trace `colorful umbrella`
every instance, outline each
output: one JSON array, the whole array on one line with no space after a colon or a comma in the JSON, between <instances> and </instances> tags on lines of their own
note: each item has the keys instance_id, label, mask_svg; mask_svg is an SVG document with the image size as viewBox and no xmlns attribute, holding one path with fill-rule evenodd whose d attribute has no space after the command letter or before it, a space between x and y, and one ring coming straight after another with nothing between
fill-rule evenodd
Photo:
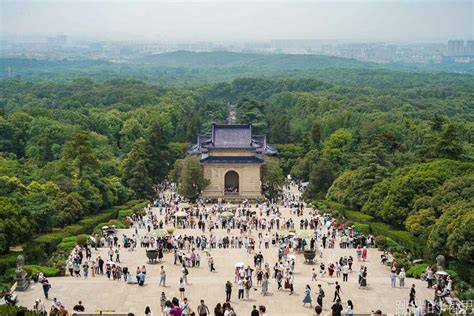
<instances>
[{"instance_id":1,"label":"colorful umbrella","mask_svg":"<svg viewBox=\"0 0 474 316\"><path fill-rule=\"evenodd\" d=\"M295 236L298 238L303 239L307 239L314 238L314 232L310 231L298 231Z\"/></svg>"},{"instance_id":2,"label":"colorful umbrella","mask_svg":"<svg viewBox=\"0 0 474 316\"><path fill-rule=\"evenodd\" d=\"M174 214L176 217L185 217L189 215L185 212L183 211L179 211Z\"/></svg>"},{"instance_id":3,"label":"colorful umbrella","mask_svg":"<svg viewBox=\"0 0 474 316\"><path fill-rule=\"evenodd\" d=\"M162 229L158 229L160 230L156 230L151 233L152 236L159 238L165 237L169 235L167 231Z\"/></svg>"},{"instance_id":4,"label":"colorful umbrella","mask_svg":"<svg viewBox=\"0 0 474 316\"><path fill-rule=\"evenodd\" d=\"M188 203L179 203L178 206L179 209L186 209L191 207L192 206Z\"/></svg>"},{"instance_id":5,"label":"colorful umbrella","mask_svg":"<svg viewBox=\"0 0 474 316\"><path fill-rule=\"evenodd\" d=\"M222 217L233 217L234 215L234 213L227 211L224 212L219 215Z\"/></svg>"}]
</instances>

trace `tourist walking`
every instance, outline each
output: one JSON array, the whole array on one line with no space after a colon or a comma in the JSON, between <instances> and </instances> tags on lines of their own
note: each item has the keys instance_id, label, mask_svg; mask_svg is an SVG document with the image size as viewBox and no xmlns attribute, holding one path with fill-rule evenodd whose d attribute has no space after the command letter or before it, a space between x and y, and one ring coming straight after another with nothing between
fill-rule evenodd
<instances>
[{"instance_id":1,"label":"tourist walking","mask_svg":"<svg viewBox=\"0 0 474 316\"><path fill-rule=\"evenodd\" d=\"M182 316L189 316L191 314L191 310L190 305L187 299L188 298L184 298L183 303L181 305Z\"/></svg>"},{"instance_id":2,"label":"tourist walking","mask_svg":"<svg viewBox=\"0 0 474 316\"><path fill-rule=\"evenodd\" d=\"M335 285L335 291L333 301L334 302L338 300L341 301L340 293L342 293L341 287L336 280Z\"/></svg>"},{"instance_id":3,"label":"tourist walking","mask_svg":"<svg viewBox=\"0 0 474 316\"><path fill-rule=\"evenodd\" d=\"M347 308L345 310L345 315L348 316L353 316L354 314L354 308L353 304L351 300L348 300L347 303Z\"/></svg>"},{"instance_id":4,"label":"tourist walking","mask_svg":"<svg viewBox=\"0 0 474 316\"><path fill-rule=\"evenodd\" d=\"M245 282L243 278L241 278L238 282L238 299L243 299L244 297Z\"/></svg>"},{"instance_id":5,"label":"tourist walking","mask_svg":"<svg viewBox=\"0 0 474 316\"><path fill-rule=\"evenodd\" d=\"M209 256L208 260L208 264L210 269L210 273L211 272L215 271L214 264L214 260L212 256Z\"/></svg>"},{"instance_id":6,"label":"tourist walking","mask_svg":"<svg viewBox=\"0 0 474 316\"><path fill-rule=\"evenodd\" d=\"M305 292L305 296L303 300L303 306L308 303L310 304L310 307L312 307L311 291L311 287L308 285L306 285Z\"/></svg>"},{"instance_id":7,"label":"tourist walking","mask_svg":"<svg viewBox=\"0 0 474 316\"><path fill-rule=\"evenodd\" d=\"M399 285L402 289L404 286L404 285L406 274L404 268L401 268L401 270L398 276L399 280Z\"/></svg>"},{"instance_id":8,"label":"tourist walking","mask_svg":"<svg viewBox=\"0 0 474 316\"><path fill-rule=\"evenodd\" d=\"M161 266L160 271L160 280L159 285L165 287L166 281L166 271L164 267L165 266Z\"/></svg>"},{"instance_id":9,"label":"tourist walking","mask_svg":"<svg viewBox=\"0 0 474 316\"><path fill-rule=\"evenodd\" d=\"M182 270L182 279L183 279L185 284L187 285L188 283L187 277L189 273L188 269L187 268L184 263L183 261Z\"/></svg>"},{"instance_id":10,"label":"tourist walking","mask_svg":"<svg viewBox=\"0 0 474 316\"><path fill-rule=\"evenodd\" d=\"M416 305L415 298L416 300L416 295L415 284L412 284L412 286L410 290L409 297L409 301L408 306L411 306L413 302L413 306L416 308L417 307Z\"/></svg>"},{"instance_id":11,"label":"tourist walking","mask_svg":"<svg viewBox=\"0 0 474 316\"><path fill-rule=\"evenodd\" d=\"M294 292L294 277L292 273L293 272L289 272L289 275L287 281L289 285L290 291L289 295L292 295Z\"/></svg>"},{"instance_id":12,"label":"tourist walking","mask_svg":"<svg viewBox=\"0 0 474 316\"><path fill-rule=\"evenodd\" d=\"M322 288L321 284L318 284L318 291L317 302L319 306L323 307L323 300L325 296L324 290Z\"/></svg>"},{"instance_id":13,"label":"tourist walking","mask_svg":"<svg viewBox=\"0 0 474 316\"><path fill-rule=\"evenodd\" d=\"M428 281L428 286L426 287L431 288L432 288L433 284L433 271L431 267L427 267L426 275L427 283Z\"/></svg>"},{"instance_id":14,"label":"tourist walking","mask_svg":"<svg viewBox=\"0 0 474 316\"><path fill-rule=\"evenodd\" d=\"M161 293L160 302L161 312L164 313L164 311L166 304L167 300L165 292L163 292Z\"/></svg>"},{"instance_id":15,"label":"tourist walking","mask_svg":"<svg viewBox=\"0 0 474 316\"><path fill-rule=\"evenodd\" d=\"M206 316L210 313L209 309L206 304L205 306L204 300L200 300L200 305L198 305L197 310L198 315L201 316Z\"/></svg>"},{"instance_id":16,"label":"tourist walking","mask_svg":"<svg viewBox=\"0 0 474 316\"><path fill-rule=\"evenodd\" d=\"M342 267L343 282L348 282L349 266L346 261Z\"/></svg>"},{"instance_id":17,"label":"tourist walking","mask_svg":"<svg viewBox=\"0 0 474 316\"><path fill-rule=\"evenodd\" d=\"M231 299L232 287L232 283L229 281L227 281L225 285L226 299L226 301L230 301Z\"/></svg>"},{"instance_id":18,"label":"tourist walking","mask_svg":"<svg viewBox=\"0 0 474 316\"><path fill-rule=\"evenodd\" d=\"M390 273L391 288L395 288L396 286L396 281L397 277L396 272L393 268Z\"/></svg>"},{"instance_id":19,"label":"tourist walking","mask_svg":"<svg viewBox=\"0 0 474 316\"><path fill-rule=\"evenodd\" d=\"M262 294L265 296L268 292L269 281L268 274L266 273L264 273L262 283Z\"/></svg>"},{"instance_id":20,"label":"tourist walking","mask_svg":"<svg viewBox=\"0 0 474 316\"><path fill-rule=\"evenodd\" d=\"M340 303L340 300L338 300L331 306L332 314L334 316L341 316L341 313L343 309L343 307Z\"/></svg>"},{"instance_id":21,"label":"tourist walking","mask_svg":"<svg viewBox=\"0 0 474 316\"><path fill-rule=\"evenodd\" d=\"M178 285L179 291L179 295L181 300L184 299L185 289L186 284L185 283L183 279L184 278L180 278Z\"/></svg>"},{"instance_id":22,"label":"tourist walking","mask_svg":"<svg viewBox=\"0 0 474 316\"><path fill-rule=\"evenodd\" d=\"M148 306L146 306L144 314L144 316L152 316L152 312L150 307Z\"/></svg>"},{"instance_id":23,"label":"tourist walking","mask_svg":"<svg viewBox=\"0 0 474 316\"><path fill-rule=\"evenodd\" d=\"M46 308L42 300L40 299L36 299L35 303L33 307L33 311L38 313L38 314L46 316L47 314Z\"/></svg>"},{"instance_id":24,"label":"tourist walking","mask_svg":"<svg viewBox=\"0 0 474 316\"><path fill-rule=\"evenodd\" d=\"M49 298L48 295L49 291L51 287L51 285L47 279L43 280L43 282L42 287L45 298L47 299Z\"/></svg>"}]
</instances>

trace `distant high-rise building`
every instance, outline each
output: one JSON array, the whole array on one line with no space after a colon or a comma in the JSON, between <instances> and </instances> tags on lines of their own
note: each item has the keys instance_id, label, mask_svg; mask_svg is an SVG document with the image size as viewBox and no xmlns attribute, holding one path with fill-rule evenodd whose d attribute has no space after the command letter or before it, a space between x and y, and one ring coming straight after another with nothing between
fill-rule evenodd
<instances>
[{"instance_id":1,"label":"distant high-rise building","mask_svg":"<svg viewBox=\"0 0 474 316\"><path fill-rule=\"evenodd\" d=\"M466 50L466 54L470 55L474 55L474 40L469 40L467 41Z\"/></svg>"},{"instance_id":2,"label":"distant high-rise building","mask_svg":"<svg viewBox=\"0 0 474 316\"><path fill-rule=\"evenodd\" d=\"M462 40L449 40L448 43L448 55L451 56L460 56L464 55L464 41Z\"/></svg>"}]
</instances>

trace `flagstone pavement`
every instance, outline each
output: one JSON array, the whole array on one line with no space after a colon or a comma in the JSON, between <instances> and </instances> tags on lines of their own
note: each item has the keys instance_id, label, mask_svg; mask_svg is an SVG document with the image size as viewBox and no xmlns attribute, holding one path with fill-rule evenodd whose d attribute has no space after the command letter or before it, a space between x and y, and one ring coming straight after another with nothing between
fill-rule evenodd
<instances>
[{"instance_id":1,"label":"flagstone pavement","mask_svg":"<svg viewBox=\"0 0 474 316\"><path fill-rule=\"evenodd\" d=\"M336 248L325 250L322 260L318 255L316 265L306 265L302 254L296 254L295 281L295 294L290 296L288 290L278 291L275 280L271 278L268 296L262 296L259 286L252 289L249 300L237 300L237 285L234 284L231 303L238 315L250 315L253 305L265 305L269 316L287 315L300 316L314 315L317 284L321 284L326 294L323 306L323 315L329 315L334 293L334 282L338 279L342 290L341 297L345 308L348 299L352 300L356 315L366 314L378 309L387 314L397 313L397 303L408 301L410 285L416 284L417 300L433 299L433 290L426 288L426 283L419 280L407 278L405 282L405 288L391 288L389 276L390 268L380 263L380 252L375 248L369 249L367 262L354 262L353 271L349 276L349 282L343 283L341 279L325 277L315 282L311 282L311 268L319 269L319 262L336 262L341 256L350 255L356 258L355 249L340 249L336 244ZM87 278L63 277L48 278L52 286L49 294L50 299L56 297L72 312L72 307L81 299L88 313L92 313L98 310L112 310L116 313L125 314L132 312L136 315L143 315L146 306L150 306L154 315L160 315L160 295L163 290L168 299L178 295L178 284L181 273L180 266L173 264L173 253L166 253L162 263L154 264L148 263L144 249L138 248L133 253L122 248L120 261L134 273L137 266L147 265L147 278L144 286L131 285L121 281L108 280L105 275ZM225 302L225 284L227 280L234 281L234 263L242 261L253 266L253 254L248 254L245 249L212 249L211 253L214 259L216 271L211 273L208 268L204 253L201 253L201 268L189 268L188 284L186 295L194 311L200 300L204 299L212 314L216 304ZM40 284L33 284L24 292L17 292L20 304L31 308L36 298L44 298ZM368 287L361 289L357 283L357 272L361 264L368 266ZM271 245L269 249L258 249L258 243L256 251L261 251L271 268L277 260L277 247ZM303 307L302 303L306 283L312 287L313 307ZM167 271L167 287L158 286L160 265L164 265ZM185 234L197 236L201 231L186 229L178 229L175 234ZM106 259L107 248L92 251L92 259L99 255ZM132 229L119 230L118 237L123 234L132 235ZM280 207L284 217L292 216L287 208ZM214 235L227 235L226 230L213 230ZM239 230L232 230L231 235L238 236ZM50 301L46 301L47 309L51 306ZM141 229L140 235L145 234L145 230Z\"/></svg>"}]
</instances>

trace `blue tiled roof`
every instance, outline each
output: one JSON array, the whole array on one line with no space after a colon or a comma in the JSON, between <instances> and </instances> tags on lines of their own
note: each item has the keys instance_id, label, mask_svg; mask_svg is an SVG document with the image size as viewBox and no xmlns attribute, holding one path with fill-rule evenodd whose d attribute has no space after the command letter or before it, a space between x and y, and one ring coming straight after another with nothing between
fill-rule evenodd
<instances>
[{"instance_id":1,"label":"blue tiled roof","mask_svg":"<svg viewBox=\"0 0 474 316\"><path fill-rule=\"evenodd\" d=\"M277 155L278 151L266 142L266 135L252 135L252 129L250 124L213 124L211 135L199 135L196 143L186 150L188 154L201 154L203 155L208 152L208 149L224 148L247 149L255 149L257 154Z\"/></svg>"},{"instance_id":2,"label":"blue tiled roof","mask_svg":"<svg viewBox=\"0 0 474 316\"><path fill-rule=\"evenodd\" d=\"M201 163L225 163L229 164L254 163L264 163L263 159L253 156L209 156L205 158L200 160Z\"/></svg>"}]
</instances>

